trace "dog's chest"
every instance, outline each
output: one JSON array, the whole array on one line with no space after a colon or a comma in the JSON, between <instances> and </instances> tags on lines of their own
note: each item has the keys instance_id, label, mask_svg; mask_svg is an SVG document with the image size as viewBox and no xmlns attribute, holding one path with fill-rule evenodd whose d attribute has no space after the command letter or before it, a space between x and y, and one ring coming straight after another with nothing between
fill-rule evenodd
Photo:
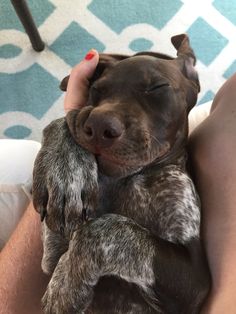
<instances>
[{"instance_id":1,"label":"dog's chest","mask_svg":"<svg viewBox=\"0 0 236 314\"><path fill-rule=\"evenodd\" d=\"M200 220L200 216L198 198L191 180L177 165L165 166L162 170L153 168L153 171L144 172L125 178L118 180L102 180L100 194L101 196L99 205L101 213L105 212L109 212L118 214L132 218L139 224L151 231L153 233L165 239L175 242L186 242L190 237L198 236L198 232Z\"/></svg>"}]
</instances>

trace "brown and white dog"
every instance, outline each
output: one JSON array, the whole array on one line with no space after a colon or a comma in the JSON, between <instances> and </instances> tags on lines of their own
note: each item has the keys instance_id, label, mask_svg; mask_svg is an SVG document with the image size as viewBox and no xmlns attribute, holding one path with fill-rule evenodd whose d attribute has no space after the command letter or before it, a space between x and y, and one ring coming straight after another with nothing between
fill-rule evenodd
<instances>
[{"instance_id":1,"label":"brown and white dog","mask_svg":"<svg viewBox=\"0 0 236 314\"><path fill-rule=\"evenodd\" d=\"M185 34L172 37L172 42L177 51L177 59L159 53L145 52L132 56L100 55L100 61L90 85L88 103L83 109L69 112L66 117L53 122L44 130L44 141L35 163L34 173L33 194L34 206L44 219L44 255L42 265L45 272L53 274L43 299L43 306L45 313L69 314L78 313L121 313L143 313L194 314L199 312L209 289L210 278L200 238L200 205L194 186L186 170L186 146L188 134L188 113L195 104L200 87L195 66L195 57ZM66 89L67 78L61 84Z\"/></svg>"}]
</instances>

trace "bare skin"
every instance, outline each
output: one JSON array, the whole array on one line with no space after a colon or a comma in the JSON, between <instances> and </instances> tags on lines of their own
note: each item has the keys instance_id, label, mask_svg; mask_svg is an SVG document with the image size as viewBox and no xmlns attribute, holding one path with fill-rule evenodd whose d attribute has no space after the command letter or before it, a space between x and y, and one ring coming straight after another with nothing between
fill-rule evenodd
<instances>
[{"instance_id":1,"label":"bare skin","mask_svg":"<svg viewBox=\"0 0 236 314\"><path fill-rule=\"evenodd\" d=\"M192 134L190 140L190 148L196 183L202 200L203 214L203 226L202 230L213 279L212 291L203 311L204 314L220 314L225 313L226 309L228 314L235 312L235 304L236 273L235 268L236 254L235 250L236 240L236 213L235 209L236 199L236 165L233 158L236 153L236 143L235 139L236 131L236 74L222 87L215 98L211 114ZM1 276L0 287L0 314L36 314L41 313L40 300L49 279L42 273L40 264L42 255L42 248L40 232L41 228L39 218L31 205L26 211L10 240L0 254L0 272ZM89 60L84 60L72 70L64 105L66 112L84 105L87 95L88 78L92 75L98 61L98 54L94 50L94 57Z\"/></svg>"},{"instance_id":2,"label":"bare skin","mask_svg":"<svg viewBox=\"0 0 236 314\"><path fill-rule=\"evenodd\" d=\"M235 313L235 307L236 273L235 269L236 253L235 249L236 245L236 167L235 159L236 151L236 75L233 75L222 87L217 94L212 105L211 113L208 117L193 133L190 138L190 148L193 168L195 173L195 179L202 203L202 233L207 253L212 275L213 284L211 293L203 312L209 314Z\"/></svg>"},{"instance_id":3,"label":"bare skin","mask_svg":"<svg viewBox=\"0 0 236 314\"><path fill-rule=\"evenodd\" d=\"M26 211L8 243L4 248L0 255L0 272L1 276L0 291L1 308L0 309L0 314L11 314L15 313L19 314L28 313L32 313L36 314L41 313L40 306L40 299L42 296L48 282L48 278L42 273L41 268L42 245L40 237L41 227L40 218L30 205Z\"/></svg>"}]
</instances>

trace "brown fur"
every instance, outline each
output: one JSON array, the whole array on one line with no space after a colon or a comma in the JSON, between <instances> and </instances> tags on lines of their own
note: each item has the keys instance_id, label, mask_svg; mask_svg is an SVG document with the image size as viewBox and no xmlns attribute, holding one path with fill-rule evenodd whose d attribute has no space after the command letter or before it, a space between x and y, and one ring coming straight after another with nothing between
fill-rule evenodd
<instances>
[{"instance_id":1,"label":"brown fur","mask_svg":"<svg viewBox=\"0 0 236 314\"><path fill-rule=\"evenodd\" d=\"M186 34L172 37L172 42L177 50L177 59L157 53L140 53L134 56L101 55L99 64L91 81L88 103L83 109L69 112L66 118L70 133L64 119L55 121L50 127L57 130L55 138L48 132L41 151L35 165L33 191L36 209L46 215L45 227L53 229L45 233L45 248L44 265L53 275L43 299L44 313L122 313L182 313L191 314L198 313L209 289L209 274L200 239L200 209L198 197L192 182L186 171L186 146L188 131L187 114L196 102L199 86L198 77L194 68L195 57ZM62 252L53 245L59 236L64 240ZM87 223L80 219L85 210L89 218ZM65 90L68 78L62 84ZM98 195L97 202L94 202L94 195Z\"/></svg>"}]
</instances>

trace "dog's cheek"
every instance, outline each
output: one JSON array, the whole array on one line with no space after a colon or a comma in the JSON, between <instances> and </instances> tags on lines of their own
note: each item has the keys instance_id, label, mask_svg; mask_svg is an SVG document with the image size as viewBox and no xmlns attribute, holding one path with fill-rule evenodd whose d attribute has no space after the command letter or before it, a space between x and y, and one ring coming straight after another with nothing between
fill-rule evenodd
<instances>
[{"instance_id":1,"label":"dog's cheek","mask_svg":"<svg viewBox=\"0 0 236 314\"><path fill-rule=\"evenodd\" d=\"M141 132L136 126L133 131L134 132L129 132L123 145L122 153L125 159L129 161L129 163L134 163L134 164L138 162L139 164L147 160L150 154L149 153L151 149L151 144L152 142L150 134L147 130L143 130L141 126Z\"/></svg>"}]
</instances>

